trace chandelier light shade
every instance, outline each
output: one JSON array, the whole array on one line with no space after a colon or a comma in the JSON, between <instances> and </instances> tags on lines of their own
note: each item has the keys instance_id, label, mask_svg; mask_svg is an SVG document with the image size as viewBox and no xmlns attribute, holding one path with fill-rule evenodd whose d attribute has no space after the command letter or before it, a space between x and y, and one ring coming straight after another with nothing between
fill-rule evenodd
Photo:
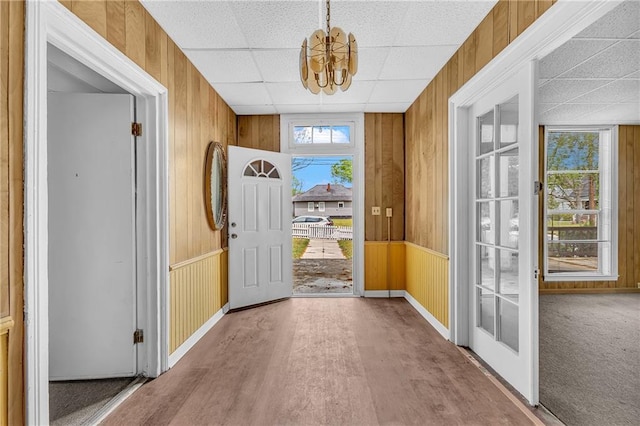
<instances>
[{"instance_id":1,"label":"chandelier light shade","mask_svg":"<svg viewBox=\"0 0 640 426\"><path fill-rule=\"evenodd\" d=\"M313 32L309 40L305 39L302 43L300 54L300 78L305 89L309 89L312 93L317 94L321 91L328 95L334 94L339 86L342 91L347 91L351 84L353 76L357 73L358 63L357 43L354 35L349 33L348 37L341 28L330 26L330 1L326 0L326 33L322 28Z\"/></svg>"}]
</instances>

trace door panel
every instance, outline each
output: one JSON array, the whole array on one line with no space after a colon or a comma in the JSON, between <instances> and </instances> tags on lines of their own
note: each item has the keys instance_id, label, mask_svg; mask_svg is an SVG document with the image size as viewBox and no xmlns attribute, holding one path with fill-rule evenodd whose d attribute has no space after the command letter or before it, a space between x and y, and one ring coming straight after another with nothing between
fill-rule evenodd
<instances>
[{"instance_id":1,"label":"door panel","mask_svg":"<svg viewBox=\"0 0 640 426\"><path fill-rule=\"evenodd\" d=\"M285 200L284 194L290 187L290 155L230 146L229 151L229 279L229 305L234 309L288 297L292 295L292 271L291 248L291 203Z\"/></svg>"},{"instance_id":2,"label":"door panel","mask_svg":"<svg viewBox=\"0 0 640 426\"><path fill-rule=\"evenodd\" d=\"M135 198L134 139L131 133L131 123L134 119L134 99L132 95L49 93L48 121L49 245L49 365L50 379L57 380L132 376L136 374L136 353L132 338L135 327Z\"/></svg>"},{"instance_id":3,"label":"door panel","mask_svg":"<svg viewBox=\"0 0 640 426\"><path fill-rule=\"evenodd\" d=\"M471 175L472 203L475 207L473 220L474 238L472 242L472 294L470 346L473 350L532 403L537 403L537 310L537 290L534 278L534 267L536 254L533 227L535 221L533 192L535 147L537 142L533 137L532 85L526 83L531 76L529 67L486 95L470 108L469 134L473 136L472 162L474 171Z\"/></svg>"}]
</instances>

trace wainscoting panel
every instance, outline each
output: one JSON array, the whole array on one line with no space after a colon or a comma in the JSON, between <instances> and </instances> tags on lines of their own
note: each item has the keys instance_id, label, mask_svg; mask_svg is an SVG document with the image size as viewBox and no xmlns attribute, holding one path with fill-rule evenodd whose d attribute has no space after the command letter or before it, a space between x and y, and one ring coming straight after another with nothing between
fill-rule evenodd
<instances>
[{"instance_id":1,"label":"wainscoting panel","mask_svg":"<svg viewBox=\"0 0 640 426\"><path fill-rule=\"evenodd\" d=\"M209 319L224 306L227 301L227 250L218 250L188 261L170 267L170 320L169 353L172 353Z\"/></svg>"},{"instance_id":2,"label":"wainscoting panel","mask_svg":"<svg viewBox=\"0 0 640 426\"><path fill-rule=\"evenodd\" d=\"M13 326L13 322L10 317L4 317L0 322L0 426L4 426L8 425L8 407L9 403L8 398L8 385L9 379L8 375L9 339L9 329Z\"/></svg>"},{"instance_id":3,"label":"wainscoting panel","mask_svg":"<svg viewBox=\"0 0 640 426\"><path fill-rule=\"evenodd\" d=\"M407 242L406 247L406 291L435 317L444 327L449 328L449 279L448 275L449 263L449 258L441 254Z\"/></svg>"},{"instance_id":4,"label":"wainscoting panel","mask_svg":"<svg viewBox=\"0 0 640 426\"><path fill-rule=\"evenodd\" d=\"M382 290L404 290L406 281L405 260L405 247L404 242L400 241L386 242L373 242L367 241L365 244L365 291Z\"/></svg>"}]
</instances>

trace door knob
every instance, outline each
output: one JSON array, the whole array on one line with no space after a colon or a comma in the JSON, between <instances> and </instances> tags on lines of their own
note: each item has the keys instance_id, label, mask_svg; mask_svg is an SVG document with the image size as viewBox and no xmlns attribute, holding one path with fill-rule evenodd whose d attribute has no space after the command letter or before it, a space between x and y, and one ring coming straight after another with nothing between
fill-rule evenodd
<instances>
[{"instance_id":1,"label":"door knob","mask_svg":"<svg viewBox=\"0 0 640 426\"><path fill-rule=\"evenodd\" d=\"M236 223L234 222L232 222L231 225L231 227L236 227Z\"/></svg>"},{"instance_id":2,"label":"door knob","mask_svg":"<svg viewBox=\"0 0 640 426\"><path fill-rule=\"evenodd\" d=\"M233 233L235 234L231 234L231 238L234 239L238 238L237 237L237 234Z\"/></svg>"}]
</instances>

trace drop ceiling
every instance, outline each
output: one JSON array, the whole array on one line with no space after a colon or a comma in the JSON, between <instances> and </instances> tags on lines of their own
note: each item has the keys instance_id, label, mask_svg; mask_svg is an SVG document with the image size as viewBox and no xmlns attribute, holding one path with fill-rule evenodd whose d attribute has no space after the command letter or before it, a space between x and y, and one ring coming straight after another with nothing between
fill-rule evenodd
<instances>
[{"instance_id":1,"label":"drop ceiling","mask_svg":"<svg viewBox=\"0 0 640 426\"><path fill-rule=\"evenodd\" d=\"M636 124L640 123L640 3L636 0L627 0L618 6L540 61L539 120L541 124Z\"/></svg>"},{"instance_id":2,"label":"drop ceiling","mask_svg":"<svg viewBox=\"0 0 640 426\"><path fill-rule=\"evenodd\" d=\"M299 81L298 62L300 43L316 29L324 27L324 1L312 0L284 1L218 1L141 0L145 7L238 115L288 113L354 112L405 112L430 81L492 8L496 0L434 0L380 1L334 0L331 4L331 24L356 35L359 47L359 69L349 90L332 95L314 95L304 89ZM542 124L583 124L640 123L640 1L627 0L540 61L539 119Z\"/></svg>"},{"instance_id":3,"label":"drop ceiling","mask_svg":"<svg viewBox=\"0 0 640 426\"><path fill-rule=\"evenodd\" d=\"M418 1L337 0L331 1L331 24L356 35L359 49L359 67L350 90L329 96L324 94L314 95L304 89L299 80L299 52L302 41L318 28L324 28L325 10L324 1L310 0L288 1L204 1L142 0L143 5L237 114L313 113L328 112L405 112L425 87L494 6L497 0Z\"/></svg>"}]
</instances>

